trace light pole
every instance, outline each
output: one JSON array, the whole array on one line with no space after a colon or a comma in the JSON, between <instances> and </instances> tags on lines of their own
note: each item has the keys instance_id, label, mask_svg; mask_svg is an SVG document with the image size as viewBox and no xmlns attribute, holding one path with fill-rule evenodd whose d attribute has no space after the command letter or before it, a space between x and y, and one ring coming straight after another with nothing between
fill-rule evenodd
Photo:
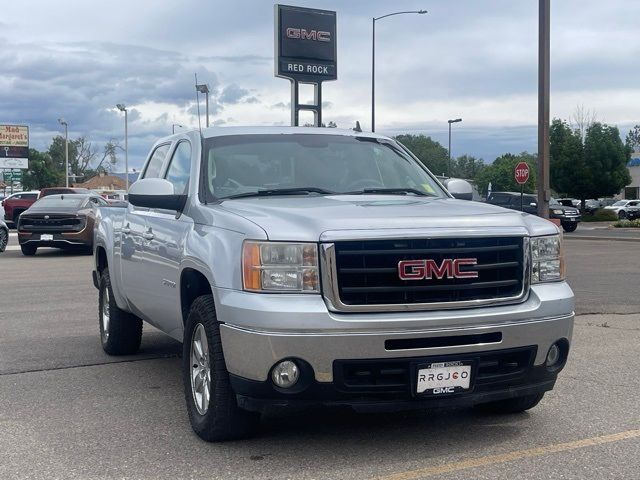
<instances>
[{"instance_id":1,"label":"light pole","mask_svg":"<svg viewBox=\"0 0 640 480\"><path fill-rule=\"evenodd\" d=\"M68 187L69 185L69 174L68 151L68 123L62 118L58 118L58 122L65 127L65 186Z\"/></svg>"},{"instance_id":2,"label":"light pole","mask_svg":"<svg viewBox=\"0 0 640 480\"><path fill-rule=\"evenodd\" d=\"M206 94L205 95L206 103L206 127L209 127L209 92L210 92L209 88L207 84L196 84L196 90L200 93Z\"/></svg>"},{"instance_id":3,"label":"light pole","mask_svg":"<svg viewBox=\"0 0 640 480\"><path fill-rule=\"evenodd\" d=\"M371 111L371 128L372 132L375 132L375 29L376 21L380 20L384 18L397 15L408 14L424 14L429 13L425 10L416 10L414 11L404 11L396 12L377 17L372 17L372 85L371 92L372 90Z\"/></svg>"},{"instance_id":4,"label":"light pole","mask_svg":"<svg viewBox=\"0 0 640 480\"><path fill-rule=\"evenodd\" d=\"M549 213L550 187L549 182L550 170L550 143L549 139L550 133L550 22L550 0L539 0L539 54L538 77L538 162L537 189L538 199L537 206L538 216L548 219Z\"/></svg>"},{"instance_id":5,"label":"light pole","mask_svg":"<svg viewBox=\"0 0 640 480\"><path fill-rule=\"evenodd\" d=\"M175 134L175 128L176 126L182 128L184 128L184 126L180 124L173 124L172 127L172 133Z\"/></svg>"},{"instance_id":6,"label":"light pole","mask_svg":"<svg viewBox=\"0 0 640 480\"><path fill-rule=\"evenodd\" d=\"M452 127L450 126L454 123L458 123L462 121L461 117L457 119L453 119L448 120L449 133L448 140L448 151L449 155L448 162L448 176L450 179L451 175L451 131Z\"/></svg>"},{"instance_id":7,"label":"light pole","mask_svg":"<svg viewBox=\"0 0 640 480\"><path fill-rule=\"evenodd\" d=\"M127 109L124 104L117 104L116 107L121 111L125 113L125 173L126 191L128 192L129 187L128 164L128 120Z\"/></svg>"}]
</instances>

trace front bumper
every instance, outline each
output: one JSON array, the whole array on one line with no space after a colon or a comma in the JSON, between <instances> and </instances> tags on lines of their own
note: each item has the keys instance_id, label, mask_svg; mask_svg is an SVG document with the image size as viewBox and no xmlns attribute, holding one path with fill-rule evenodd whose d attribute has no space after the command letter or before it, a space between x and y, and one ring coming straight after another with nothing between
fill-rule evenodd
<instances>
[{"instance_id":1,"label":"front bumper","mask_svg":"<svg viewBox=\"0 0 640 480\"><path fill-rule=\"evenodd\" d=\"M329 311L321 297L316 295L289 295L257 294L217 288L214 292L226 364L236 392L249 409L253 398L261 403L303 402L340 403L379 402L396 404L400 402L438 404L435 399L412 398L410 390L395 393L391 398L378 398L365 391L355 397L341 388L337 372L342 362L357 361L378 363L402 362L407 369L419 362L450 356L472 359L515 349L531 349L530 361L519 377L450 399L454 402L475 403L552 389L558 370L549 373L544 366L547 351L553 343L562 340L569 346L573 328L573 293L565 281L552 284L532 285L526 301L518 304L448 311L344 314ZM300 359L308 368L308 382L303 391L290 393L274 388L268 378L275 363L286 358Z\"/></svg>"}]
</instances>

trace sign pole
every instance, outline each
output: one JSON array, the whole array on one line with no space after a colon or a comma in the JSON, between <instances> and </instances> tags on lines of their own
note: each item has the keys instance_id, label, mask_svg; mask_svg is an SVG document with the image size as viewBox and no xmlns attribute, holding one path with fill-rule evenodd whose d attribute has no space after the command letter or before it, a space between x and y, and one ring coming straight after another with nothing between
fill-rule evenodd
<instances>
[{"instance_id":1,"label":"sign pole","mask_svg":"<svg viewBox=\"0 0 640 480\"><path fill-rule=\"evenodd\" d=\"M524 211L523 206L523 188L524 184L522 184L520 185L521 189L521 211Z\"/></svg>"}]
</instances>

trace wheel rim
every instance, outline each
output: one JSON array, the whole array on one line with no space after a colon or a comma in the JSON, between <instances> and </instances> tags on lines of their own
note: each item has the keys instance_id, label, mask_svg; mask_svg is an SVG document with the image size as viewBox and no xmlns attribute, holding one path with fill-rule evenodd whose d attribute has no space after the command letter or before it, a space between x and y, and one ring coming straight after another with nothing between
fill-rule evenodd
<instances>
[{"instance_id":1,"label":"wheel rim","mask_svg":"<svg viewBox=\"0 0 640 480\"><path fill-rule=\"evenodd\" d=\"M110 312L110 302L109 289L105 286L103 293L102 300L101 312L102 334L102 339L105 344L108 340L109 336Z\"/></svg>"},{"instance_id":2,"label":"wheel rim","mask_svg":"<svg viewBox=\"0 0 640 480\"><path fill-rule=\"evenodd\" d=\"M209 353L208 342L205 329L203 325L199 323L195 328L192 336L190 353L191 365L191 384L192 396L197 410L200 415L205 415L208 410L210 399L210 391L211 375L209 361Z\"/></svg>"},{"instance_id":3,"label":"wheel rim","mask_svg":"<svg viewBox=\"0 0 640 480\"><path fill-rule=\"evenodd\" d=\"M8 242L8 235L6 231L2 230L0 230L0 252L4 251Z\"/></svg>"}]
</instances>

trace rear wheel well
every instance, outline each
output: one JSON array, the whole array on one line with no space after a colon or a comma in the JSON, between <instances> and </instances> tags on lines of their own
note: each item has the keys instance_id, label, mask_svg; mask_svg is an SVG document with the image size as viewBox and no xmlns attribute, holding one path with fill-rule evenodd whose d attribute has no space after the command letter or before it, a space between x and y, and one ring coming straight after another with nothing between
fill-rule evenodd
<instances>
[{"instance_id":1,"label":"rear wheel well","mask_svg":"<svg viewBox=\"0 0 640 480\"><path fill-rule=\"evenodd\" d=\"M192 269L185 269L182 273L180 284L180 289L181 307L183 322L185 324L188 314L195 299L203 295L208 295L212 294L210 283L206 277L199 271Z\"/></svg>"},{"instance_id":2,"label":"rear wheel well","mask_svg":"<svg viewBox=\"0 0 640 480\"><path fill-rule=\"evenodd\" d=\"M98 275L101 275L104 269L108 267L107 257L105 249L101 247L96 247L96 268Z\"/></svg>"}]
</instances>

